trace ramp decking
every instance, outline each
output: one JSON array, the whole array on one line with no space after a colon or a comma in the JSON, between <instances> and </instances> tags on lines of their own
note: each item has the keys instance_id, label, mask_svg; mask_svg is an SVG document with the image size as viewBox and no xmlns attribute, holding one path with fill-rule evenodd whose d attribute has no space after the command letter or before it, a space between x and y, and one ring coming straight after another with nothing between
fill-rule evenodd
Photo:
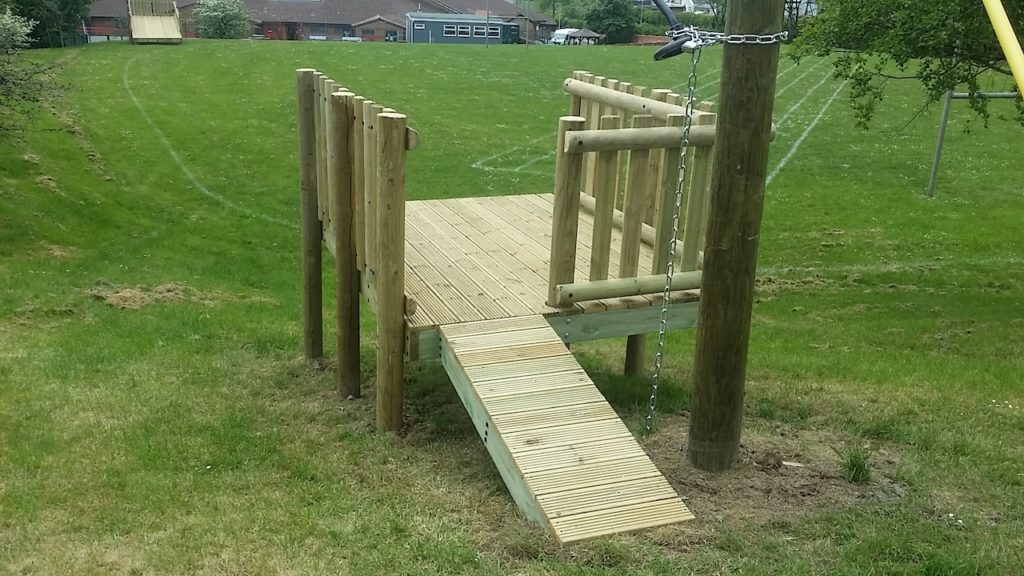
<instances>
[{"instance_id":1,"label":"ramp decking","mask_svg":"<svg viewBox=\"0 0 1024 576\"><path fill-rule=\"evenodd\" d=\"M550 527L561 542L566 542L692 520L692 515L594 385L544 317L537 315L506 320L491 320L442 326L442 359L465 406L515 501L531 520Z\"/></svg>"}]
</instances>

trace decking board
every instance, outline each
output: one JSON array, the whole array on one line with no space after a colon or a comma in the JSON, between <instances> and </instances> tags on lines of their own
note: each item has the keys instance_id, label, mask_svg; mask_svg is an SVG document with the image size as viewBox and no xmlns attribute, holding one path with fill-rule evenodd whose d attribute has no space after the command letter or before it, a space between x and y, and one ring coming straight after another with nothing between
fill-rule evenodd
<instances>
[{"instance_id":1,"label":"decking board","mask_svg":"<svg viewBox=\"0 0 1024 576\"><path fill-rule=\"evenodd\" d=\"M636 296L580 303L561 309L547 306L552 196L546 194L414 201L407 203L407 232L406 293L417 305L417 311L408 317L410 331L430 330L442 325L492 319L575 314L657 305L661 296ZM580 213L576 270L577 280L587 279L594 221L587 213ZM621 232L613 229L609 275L617 277ZM640 274L647 274L654 254L649 246L641 245ZM693 298L678 292L672 300Z\"/></svg>"},{"instance_id":2,"label":"decking board","mask_svg":"<svg viewBox=\"0 0 1024 576\"><path fill-rule=\"evenodd\" d=\"M551 528L560 541L566 542L692 519L692 515L594 385L542 315L508 320L488 320L440 327L442 360L475 426L515 501L530 519Z\"/></svg>"}]
</instances>

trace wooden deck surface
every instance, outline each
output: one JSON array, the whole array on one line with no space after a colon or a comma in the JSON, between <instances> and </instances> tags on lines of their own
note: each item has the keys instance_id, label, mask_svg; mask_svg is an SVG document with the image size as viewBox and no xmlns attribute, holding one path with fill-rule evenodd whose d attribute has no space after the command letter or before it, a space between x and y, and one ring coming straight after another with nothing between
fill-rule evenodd
<instances>
[{"instance_id":1,"label":"wooden deck surface","mask_svg":"<svg viewBox=\"0 0 1024 576\"><path fill-rule=\"evenodd\" d=\"M566 542L690 520L693 516L544 318L537 315L509 321L497 320L442 326L445 367L514 499L528 517L551 528L560 541Z\"/></svg>"},{"instance_id":2,"label":"wooden deck surface","mask_svg":"<svg viewBox=\"0 0 1024 576\"><path fill-rule=\"evenodd\" d=\"M566 310L546 306L551 234L552 194L413 201L407 203L406 228L406 295L417 302L417 311L409 317L409 328L413 331L466 322L537 315L571 314L660 305L661 295L608 299L576 304ZM576 280L588 279L593 218L581 212L576 265ZM609 277L618 277L621 233L614 229ZM653 253L649 247L641 245L639 275L649 274ZM695 300L697 292L673 293L673 301Z\"/></svg>"}]
</instances>

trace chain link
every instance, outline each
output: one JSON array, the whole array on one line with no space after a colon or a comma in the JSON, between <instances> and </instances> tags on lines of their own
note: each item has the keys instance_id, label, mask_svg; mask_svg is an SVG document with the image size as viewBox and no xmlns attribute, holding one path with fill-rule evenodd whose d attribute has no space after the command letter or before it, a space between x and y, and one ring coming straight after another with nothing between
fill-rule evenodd
<instances>
[{"instance_id":1,"label":"chain link","mask_svg":"<svg viewBox=\"0 0 1024 576\"><path fill-rule=\"evenodd\" d=\"M645 424L645 434L651 434L656 408L658 389L660 382L664 356L665 341L668 324L668 316L671 294L671 285L675 267L675 257L679 232L686 168L685 160L689 143L689 138L693 117L693 109L697 84L697 67L701 54L700 45L691 52L691 67L688 79L685 115L679 162L679 168L672 223L672 230L668 253L663 298L651 390Z\"/></svg>"},{"instance_id":2,"label":"chain link","mask_svg":"<svg viewBox=\"0 0 1024 576\"><path fill-rule=\"evenodd\" d=\"M693 27L689 27L684 29L669 31L673 39L683 36L688 36L697 47L706 47L718 44L745 44L768 45L782 42L788 39L788 31L783 31L773 34L760 35L756 34L729 34L699 30Z\"/></svg>"}]
</instances>

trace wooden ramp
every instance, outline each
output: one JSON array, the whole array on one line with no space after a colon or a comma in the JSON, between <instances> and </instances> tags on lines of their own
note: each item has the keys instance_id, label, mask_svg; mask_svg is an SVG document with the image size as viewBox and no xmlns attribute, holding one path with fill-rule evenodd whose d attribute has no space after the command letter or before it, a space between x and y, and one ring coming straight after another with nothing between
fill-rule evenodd
<instances>
[{"instance_id":1,"label":"wooden ramp","mask_svg":"<svg viewBox=\"0 0 1024 576\"><path fill-rule=\"evenodd\" d=\"M182 38L179 13L174 0L129 0L128 4L131 39L133 43L182 43Z\"/></svg>"},{"instance_id":2,"label":"wooden ramp","mask_svg":"<svg viewBox=\"0 0 1024 576\"><path fill-rule=\"evenodd\" d=\"M694 519L691 513L648 457L543 316L530 316L441 326L442 358L449 375L513 498L531 520L551 528L562 543Z\"/></svg>"}]
</instances>

